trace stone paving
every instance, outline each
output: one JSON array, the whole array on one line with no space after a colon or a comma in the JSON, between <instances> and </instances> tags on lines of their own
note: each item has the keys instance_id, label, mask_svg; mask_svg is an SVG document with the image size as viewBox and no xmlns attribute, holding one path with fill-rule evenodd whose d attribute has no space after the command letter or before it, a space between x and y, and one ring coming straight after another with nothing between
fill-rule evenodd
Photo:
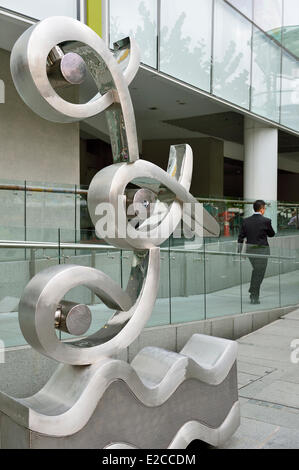
<instances>
[{"instance_id":1,"label":"stone paving","mask_svg":"<svg viewBox=\"0 0 299 470\"><path fill-rule=\"evenodd\" d=\"M231 449L299 449L299 309L284 316L280 319L238 340L239 345L238 358L238 371L239 393L241 408L241 425L233 437L220 448ZM291 347L291 343L294 339L298 339L298 353ZM294 365L291 361L291 352L298 357L298 363Z\"/></svg>"}]
</instances>

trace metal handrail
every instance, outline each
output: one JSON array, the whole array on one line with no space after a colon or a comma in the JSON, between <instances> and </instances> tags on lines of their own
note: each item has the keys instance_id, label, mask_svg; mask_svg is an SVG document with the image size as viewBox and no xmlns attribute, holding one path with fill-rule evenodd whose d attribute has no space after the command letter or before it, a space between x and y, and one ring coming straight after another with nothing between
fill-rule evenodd
<instances>
[{"instance_id":1,"label":"metal handrail","mask_svg":"<svg viewBox=\"0 0 299 470\"><path fill-rule=\"evenodd\" d=\"M33 192L55 193L62 194L67 194L86 195L88 194L88 190L83 189L79 188L73 189L48 187L36 186L30 186L19 184L20 185L12 184L0 184L0 190L20 191Z\"/></svg>"},{"instance_id":2,"label":"metal handrail","mask_svg":"<svg viewBox=\"0 0 299 470\"><path fill-rule=\"evenodd\" d=\"M60 242L48 242L16 241L0 241L0 248L25 248L31 249L29 248L36 249L56 249L54 248L81 250L96 250L103 249L107 250L107 249L115 251L120 251L120 248L114 247L109 245L87 244L72 243Z\"/></svg>"},{"instance_id":3,"label":"metal handrail","mask_svg":"<svg viewBox=\"0 0 299 470\"><path fill-rule=\"evenodd\" d=\"M270 255L264 254L266 255L258 254L252 254L244 252L240 253L236 252L232 252L210 251L206 251L182 249L170 248L171 253L172 252L185 253L193 253L198 254L198 253L206 255L221 255L230 256L241 257L248 258L246 257L262 258L266 257L269 259L276 259L295 260L297 256L289 256L291 257L285 256ZM168 251L168 250L169 249L165 248L161 250Z\"/></svg>"},{"instance_id":4,"label":"metal handrail","mask_svg":"<svg viewBox=\"0 0 299 470\"><path fill-rule=\"evenodd\" d=\"M110 245L88 244L57 242L47 242L13 241L0 241L0 248L36 249L68 249L75 250L114 251L130 251L128 250L124 250ZM161 251L165 252L169 251L173 253L187 253L211 255L219 255L241 257L247 257L262 258L266 257L270 259L296 260L296 256L284 256L256 254L252 254L243 252L241 253L230 251L223 252L214 250L207 251L199 249L195 250L189 249L182 249L170 247L171 248L161 248Z\"/></svg>"},{"instance_id":5,"label":"metal handrail","mask_svg":"<svg viewBox=\"0 0 299 470\"><path fill-rule=\"evenodd\" d=\"M57 193L65 194L88 195L88 188L84 189L79 186L72 188L37 186L24 184L20 184L0 183L0 190L21 191L34 192ZM223 198L195 197L200 202L222 203L229 204L252 205L254 200L246 200L230 198ZM293 202L289 202L275 201L278 206L292 207L294 208L299 207L299 203ZM268 203L268 205L272 203Z\"/></svg>"}]
</instances>

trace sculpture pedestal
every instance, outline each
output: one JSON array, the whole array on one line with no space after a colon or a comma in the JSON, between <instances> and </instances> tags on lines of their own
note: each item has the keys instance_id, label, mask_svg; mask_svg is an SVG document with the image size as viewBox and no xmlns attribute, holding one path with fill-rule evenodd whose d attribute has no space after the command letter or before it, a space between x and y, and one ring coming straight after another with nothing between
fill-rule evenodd
<instances>
[{"instance_id":1,"label":"sculpture pedestal","mask_svg":"<svg viewBox=\"0 0 299 470\"><path fill-rule=\"evenodd\" d=\"M233 341L196 334L192 336L180 353L169 352L159 348L147 347L140 351L129 365L123 361L107 358L103 358L92 366L59 366L49 381L42 390L33 396L25 399L16 399L0 393L0 436L1 448L56 448L120 448L124 445L133 448L185 448L193 439L199 439L215 446L222 444L235 432L240 422L240 417L238 397L236 360L237 344Z\"/></svg>"}]
</instances>

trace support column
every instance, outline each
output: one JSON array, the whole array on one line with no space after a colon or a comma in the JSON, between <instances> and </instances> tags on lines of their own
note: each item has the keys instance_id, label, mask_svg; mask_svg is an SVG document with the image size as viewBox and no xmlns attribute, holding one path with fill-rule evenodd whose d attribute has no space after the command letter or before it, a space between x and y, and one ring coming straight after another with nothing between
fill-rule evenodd
<instances>
[{"instance_id":1,"label":"support column","mask_svg":"<svg viewBox=\"0 0 299 470\"><path fill-rule=\"evenodd\" d=\"M266 210L265 216L271 218L274 230L277 231L277 185L278 163L278 130L245 116L244 123L244 199L249 200L264 199L269 205ZM250 205L245 212L246 216L251 215L253 211Z\"/></svg>"}]
</instances>

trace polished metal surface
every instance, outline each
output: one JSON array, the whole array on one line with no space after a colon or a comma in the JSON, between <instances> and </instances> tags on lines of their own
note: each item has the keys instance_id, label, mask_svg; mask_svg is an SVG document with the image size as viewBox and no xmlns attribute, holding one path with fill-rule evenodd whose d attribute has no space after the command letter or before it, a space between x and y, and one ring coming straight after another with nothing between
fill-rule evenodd
<instances>
[{"instance_id":1,"label":"polished metal surface","mask_svg":"<svg viewBox=\"0 0 299 470\"><path fill-rule=\"evenodd\" d=\"M103 355L112 354L127 346L138 336L149 317L154 304L158 288L160 256L159 247L176 229L184 216L184 204L192 205L191 216L196 223L194 232L199 236L217 236L220 228L214 218L210 216L189 192L192 177L193 157L191 146L183 145L171 146L167 172L149 162L139 160L136 126L128 85L137 73L139 61L139 51L133 39L125 38L114 44L114 55L108 49L102 40L86 26L70 18L48 18L33 26L22 35L14 46L11 57L11 67L14 83L25 102L36 112L47 119L62 122L68 122L89 117L102 111L106 111L115 163L99 172L92 181L88 194L88 205L91 217L96 227L103 220L99 214L99 206L106 203L114 210L115 220L108 220L110 233L102 237L110 244L135 251L134 261L126 292L126 303L119 302L121 295L120 289L102 273L97 273L98 291L92 281L96 275L92 268L59 267L37 274L28 284L20 301L19 314L21 329L27 341L40 352L59 361L71 364L86 364L95 362ZM85 285L98 295L105 302L108 293L108 306L112 307L114 299L117 309L105 326L97 333L75 344L59 342L55 333L55 313L63 298L73 286L77 275L76 286ZM57 94L47 78L56 67L66 83L81 83L87 68L100 92L93 100L83 105L68 103ZM128 184L132 184L138 189L133 193L131 218L126 216ZM59 328L70 332L66 316L63 322L60 317ZM71 331L87 331L82 324L82 328L71 326ZM165 203L165 189L171 195L170 202ZM84 307L79 308L68 319L74 318Z\"/></svg>"},{"instance_id":2,"label":"polished metal surface","mask_svg":"<svg viewBox=\"0 0 299 470\"><path fill-rule=\"evenodd\" d=\"M70 53L65 54L61 61L60 66L61 72L66 81L71 84L75 85L79 85L84 82L85 78L86 78L87 72L86 66L84 61L78 54L70 52Z\"/></svg>"},{"instance_id":3,"label":"polished metal surface","mask_svg":"<svg viewBox=\"0 0 299 470\"><path fill-rule=\"evenodd\" d=\"M235 356L237 345L233 341L201 335L193 335L183 350L179 353L170 352L160 348L146 347L137 354L131 364L118 360L103 357L97 364L82 368L66 365L60 366L46 385L36 394L28 398L14 400L0 396L0 411L9 415L19 424L26 422L26 426L33 432L31 442L34 438L37 446L75 448L81 446L92 448L105 447L113 443L125 442L137 447L146 448L168 447L181 436L199 438L214 445L222 444L235 430L239 424L239 410ZM197 354L202 349L207 351L207 341L211 349L205 354ZM221 367L223 354L226 358L225 365ZM196 432L189 429L191 422Z\"/></svg>"},{"instance_id":4,"label":"polished metal surface","mask_svg":"<svg viewBox=\"0 0 299 470\"><path fill-rule=\"evenodd\" d=\"M54 57L50 64L47 68L47 74L51 84L55 88L63 88L67 86L75 85L79 85L83 83L86 78L87 74L87 69L84 61L81 56L75 53L71 52L58 57L55 61Z\"/></svg>"},{"instance_id":5,"label":"polished metal surface","mask_svg":"<svg viewBox=\"0 0 299 470\"><path fill-rule=\"evenodd\" d=\"M168 173L150 162L138 159L133 165L127 165L123 163L115 164L105 168L98 173L91 182L88 194L88 206L90 215L97 232L106 242L121 248L142 250L161 245L175 231L183 216L183 204L188 203L197 209L196 226L195 234L199 236L219 236L219 224L188 191L191 183L193 164L192 148L188 145L171 146L170 156L180 152L183 156L182 164L177 168L176 172ZM128 184L145 178L154 181L154 187L162 185L175 195L174 200L168 208L159 224L147 225L146 230L137 229L127 223L126 214L125 191ZM98 229L102 222L102 213L96 209L103 204L114 208L114 221L115 225L114 232L115 236L106 235Z\"/></svg>"},{"instance_id":6,"label":"polished metal surface","mask_svg":"<svg viewBox=\"0 0 299 470\"><path fill-rule=\"evenodd\" d=\"M67 301L61 301L55 313L55 328L59 330L71 334L69 335L81 336L85 334L88 330L91 324L92 319L92 315L90 310L87 305L82 304L78 304L73 302Z\"/></svg>"},{"instance_id":7,"label":"polished metal surface","mask_svg":"<svg viewBox=\"0 0 299 470\"><path fill-rule=\"evenodd\" d=\"M116 59L106 46L103 40L92 30L80 22L67 17L49 17L26 30L16 43L11 53L11 72L14 83L20 95L28 106L43 118L56 122L64 123L77 121L91 117L105 111L110 129L112 148L115 161L128 161L132 162L139 158L138 145L134 113L128 86L137 72L139 65L139 53L135 41L131 39L124 40L116 49ZM69 52L80 54L99 91L90 101L84 104L76 104L68 102L59 96L53 88L48 78L46 65L49 54L58 45L65 55ZM127 66L124 72L119 64Z\"/></svg>"},{"instance_id":8,"label":"polished metal surface","mask_svg":"<svg viewBox=\"0 0 299 470\"><path fill-rule=\"evenodd\" d=\"M139 215L141 220L144 220L150 216L153 212L153 206L156 201L156 194L152 191L148 189L144 188L137 190L136 192L133 199L133 205L134 215Z\"/></svg>"},{"instance_id":9,"label":"polished metal surface","mask_svg":"<svg viewBox=\"0 0 299 470\"><path fill-rule=\"evenodd\" d=\"M60 265L49 268L39 273L29 282L22 295L19 305L19 319L21 330L25 338L36 350L45 355L64 363L81 365L94 363L102 356L112 355L125 348L134 341L143 329L151 314L155 302L159 284L159 277L160 255L159 249L153 248L145 258L139 256L135 259L128 285L127 292L123 291L113 280L102 272L88 267L72 265ZM115 313L111 312L111 318L102 330L81 341L73 343L60 342L55 331L55 313L63 298L69 290L78 286L85 286L93 292L111 309L117 309Z\"/></svg>"},{"instance_id":10,"label":"polished metal surface","mask_svg":"<svg viewBox=\"0 0 299 470\"><path fill-rule=\"evenodd\" d=\"M198 438L215 444L230 436L239 424L239 413L236 374L236 342L194 334L179 355L157 348L144 348L130 363L110 358L119 354L137 339L152 314L159 287L160 267L160 245L185 224L193 236L219 236L219 224L189 192L193 168L192 148L186 144L171 146L167 172L152 163L139 159L136 124L128 86L138 71L140 51L131 37L116 42L112 54L98 35L81 23L70 18L52 17L35 24L19 38L11 53L11 71L16 88L23 99L38 115L56 122L70 122L88 118L105 110L111 141L114 164L101 170L92 180L88 193L88 206L91 218L100 237L113 246L133 250L133 260L126 291L119 287L110 277L96 269L74 265L54 266L36 274L26 286L19 304L19 321L22 332L29 344L39 352L61 363L47 384L35 396L17 400L0 393L0 435L4 415L8 417L31 447L101 447L131 445L138 447L171 447L188 445L190 439ZM113 312L103 328L86 338L64 342L58 339L57 329L73 334L85 334L90 324L92 314L86 305L68 303L63 299L69 291L78 286L86 286ZM99 93L86 104L70 104L57 94L54 86L82 83L86 71L93 77Z\"/></svg>"},{"instance_id":11,"label":"polished metal surface","mask_svg":"<svg viewBox=\"0 0 299 470\"><path fill-rule=\"evenodd\" d=\"M55 249L59 248L62 250L80 250L104 252L108 253L111 252L120 252L119 248L111 246L107 247L107 245L93 244L67 243L63 242L59 243L55 242L41 242L19 241L10 241L0 241L0 248L12 248L37 250L42 249ZM233 251L213 250L209 249L208 255L223 256L233 257L241 259L250 258L251 256L264 258L264 255L251 255L247 253L240 253ZM198 249L188 249L188 251L184 248L171 248L171 253L199 253ZM267 259L286 260L296 261L296 256L282 256L268 255ZM170 249L166 248L160 248L161 253L168 253Z\"/></svg>"}]
</instances>

